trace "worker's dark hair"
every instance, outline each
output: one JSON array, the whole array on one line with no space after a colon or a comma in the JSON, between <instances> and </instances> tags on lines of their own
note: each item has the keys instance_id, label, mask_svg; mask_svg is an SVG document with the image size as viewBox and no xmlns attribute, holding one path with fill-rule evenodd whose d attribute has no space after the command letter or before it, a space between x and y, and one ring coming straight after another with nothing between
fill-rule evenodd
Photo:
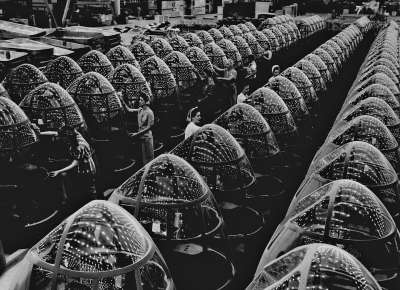
<instances>
[{"instance_id":1,"label":"worker's dark hair","mask_svg":"<svg viewBox=\"0 0 400 290\"><path fill-rule=\"evenodd\" d=\"M191 108L188 112L187 117L187 122L191 123L189 122L191 122L193 117L199 112L200 112L199 108L197 107L193 107L195 108Z\"/></svg>"},{"instance_id":2,"label":"worker's dark hair","mask_svg":"<svg viewBox=\"0 0 400 290\"><path fill-rule=\"evenodd\" d=\"M145 92L141 91L139 91L139 99L142 98L143 98L144 101L147 105L150 104L150 97Z\"/></svg>"}]
</instances>

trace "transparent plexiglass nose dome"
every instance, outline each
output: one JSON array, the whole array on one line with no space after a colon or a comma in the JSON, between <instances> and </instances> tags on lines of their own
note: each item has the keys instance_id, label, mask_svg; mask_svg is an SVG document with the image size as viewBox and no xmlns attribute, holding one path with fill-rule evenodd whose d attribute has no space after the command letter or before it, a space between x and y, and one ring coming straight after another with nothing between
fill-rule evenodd
<instances>
[{"instance_id":1,"label":"transparent plexiglass nose dome","mask_svg":"<svg viewBox=\"0 0 400 290\"><path fill-rule=\"evenodd\" d=\"M381 200L392 215L395 216L399 211L399 205L400 199L399 192L398 177L393 167L381 152L374 146L362 141L353 141L346 144L322 157L313 160L311 164L305 180L293 199L292 204L302 198L310 192L323 185L331 181L341 179L352 179L370 188Z\"/></svg>"},{"instance_id":2,"label":"transparent plexiglass nose dome","mask_svg":"<svg viewBox=\"0 0 400 290\"><path fill-rule=\"evenodd\" d=\"M232 60L233 62L235 67L240 67L242 64L242 57L237 48L233 43L233 42L227 39L223 39L219 41L218 40L217 44L223 51L228 59Z\"/></svg>"},{"instance_id":3,"label":"transparent plexiglass nose dome","mask_svg":"<svg viewBox=\"0 0 400 290\"><path fill-rule=\"evenodd\" d=\"M48 82L41 85L33 90L27 95L25 97L20 104L21 107L29 117L32 122L36 123L39 127L43 126L47 130L59 131L62 127L73 128L81 128L85 123L82 114L75 102L68 92L58 85L53 83Z\"/></svg>"},{"instance_id":4,"label":"transparent plexiglass nose dome","mask_svg":"<svg viewBox=\"0 0 400 290\"><path fill-rule=\"evenodd\" d=\"M196 34L200 39L205 47L206 43L207 44L214 42L214 40L212 36L206 31L204 30L199 30L201 31L197 31Z\"/></svg>"},{"instance_id":5,"label":"transparent plexiglass nose dome","mask_svg":"<svg viewBox=\"0 0 400 290\"><path fill-rule=\"evenodd\" d=\"M395 112L400 117L400 105L399 101L389 88L382 84L370 84L364 88L361 86L357 89L352 92L349 98L348 104L355 105L361 101L367 98L372 97L378 98L385 101Z\"/></svg>"},{"instance_id":6,"label":"transparent plexiglass nose dome","mask_svg":"<svg viewBox=\"0 0 400 290\"><path fill-rule=\"evenodd\" d=\"M359 102L356 106L352 107L345 111L342 115L342 119L348 122L357 117L363 115L369 115L375 117L384 123L391 132L396 139L399 144L400 140L400 119L398 115L394 111L384 100L374 97L369 97Z\"/></svg>"},{"instance_id":7,"label":"transparent plexiglass nose dome","mask_svg":"<svg viewBox=\"0 0 400 290\"><path fill-rule=\"evenodd\" d=\"M70 216L45 237L28 252L28 256L33 264L33 268L30 278L30 289L148 289L175 289L174 284L167 267L160 253L148 234L135 218L122 208L110 202L102 201L92 201Z\"/></svg>"},{"instance_id":8,"label":"transparent plexiglass nose dome","mask_svg":"<svg viewBox=\"0 0 400 290\"><path fill-rule=\"evenodd\" d=\"M139 68L139 64L132 52L126 47L122 46L123 45L119 45L112 48L108 51L106 55L112 64L114 68L116 68L120 65L125 64L130 64L138 68Z\"/></svg>"},{"instance_id":9,"label":"transparent plexiglass nose dome","mask_svg":"<svg viewBox=\"0 0 400 290\"><path fill-rule=\"evenodd\" d=\"M205 238L214 235L222 229L223 220L217 208L216 202L209 188L197 171L188 163L180 157L170 154L162 154L138 171L113 192L110 200L122 206L135 216L153 237L158 240L168 240L185 241Z\"/></svg>"},{"instance_id":10,"label":"transparent plexiglass nose dome","mask_svg":"<svg viewBox=\"0 0 400 290\"><path fill-rule=\"evenodd\" d=\"M172 47L166 39L158 37L157 37L153 40L152 40L150 44L156 55L162 59L174 50L173 49Z\"/></svg>"},{"instance_id":11,"label":"transparent plexiglass nose dome","mask_svg":"<svg viewBox=\"0 0 400 290\"><path fill-rule=\"evenodd\" d=\"M216 44L213 42L204 45L204 51L211 61L213 65L221 69L225 69L229 66L229 62L227 57L223 50Z\"/></svg>"},{"instance_id":12,"label":"transparent plexiglass nose dome","mask_svg":"<svg viewBox=\"0 0 400 290\"><path fill-rule=\"evenodd\" d=\"M267 158L278 153L279 151L279 147L273 133L268 124L260 113L252 106L245 104L236 104L214 121L214 123L226 129L241 145L250 159Z\"/></svg>"},{"instance_id":13,"label":"transparent plexiglass nose dome","mask_svg":"<svg viewBox=\"0 0 400 290\"><path fill-rule=\"evenodd\" d=\"M243 149L231 134L220 126L214 124L210 124L202 127L192 135L173 149L171 153L181 157L187 161L203 176L207 183L213 191L237 191L250 187L255 181L255 177L250 164Z\"/></svg>"},{"instance_id":14,"label":"transparent plexiglass nose dome","mask_svg":"<svg viewBox=\"0 0 400 290\"><path fill-rule=\"evenodd\" d=\"M331 75L333 76L338 74L338 69L336 65L335 61L329 53L325 50L321 48L317 48L317 49L313 51L313 55L314 54L320 57L322 61L326 64Z\"/></svg>"},{"instance_id":15,"label":"transparent plexiglass nose dome","mask_svg":"<svg viewBox=\"0 0 400 290\"><path fill-rule=\"evenodd\" d=\"M84 75L73 82L68 89L69 94L70 94L83 112L85 118L92 133L97 130L97 132L110 132L113 127L121 128L123 125L122 105L120 100L117 95L115 90L107 79L99 73L93 72L89 72Z\"/></svg>"},{"instance_id":16,"label":"transparent plexiglass nose dome","mask_svg":"<svg viewBox=\"0 0 400 290\"><path fill-rule=\"evenodd\" d=\"M246 101L247 104L251 105L258 110L268 123L278 140L278 143L281 147L283 140L287 136L297 135L297 127L294 120L292 115L287 106L277 93L270 89L265 87L262 87L253 92Z\"/></svg>"},{"instance_id":17,"label":"transparent plexiglass nose dome","mask_svg":"<svg viewBox=\"0 0 400 290\"><path fill-rule=\"evenodd\" d=\"M255 38L251 32L250 32L243 34L243 38L245 39L249 46L255 58L258 58L262 56L265 52L264 48L260 45L256 38Z\"/></svg>"},{"instance_id":18,"label":"transparent plexiglass nose dome","mask_svg":"<svg viewBox=\"0 0 400 290\"><path fill-rule=\"evenodd\" d=\"M263 266L262 270L255 277L246 290L278 290L291 289L295 290L318 289L324 289L337 290L344 289L367 290L380 290L381 288L373 277L358 260L348 253L334 246L323 244L312 244L299 247L271 262Z\"/></svg>"},{"instance_id":19,"label":"transparent plexiglass nose dome","mask_svg":"<svg viewBox=\"0 0 400 290\"><path fill-rule=\"evenodd\" d=\"M280 44L277 38L273 32L269 29L263 29L262 32L267 38L270 44L270 45L272 52L276 52L281 49Z\"/></svg>"},{"instance_id":20,"label":"transparent plexiglass nose dome","mask_svg":"<svg viewBox=\"0 0 400 290\"><path fill-rule=\"evenodd\" d=\"M175 35L168 39L169 42L173 49L182 53L185 53L189 46L188 42L181 36L177 35Z\"/></svg>"},{"instance_id":21,"label":"transparent plexiglass nose dome","mask_svg":"<svg viewBox=\"0 0 400 290\"><path fill-rule=\"evenodd\" d=\"M139 96L142 92L149 96L149 100L152 101L152 95L150 87L145 78L138 68L130 64L126 63L119 66L114 70L110 77L110 82L117 92L121 92L124 99L128 106L132 108L137 107L139 100Z\"/></svg>"},{"instance_id":22,"label":"transparent plexiglass nose dome","mask_svg":"<svg viewBox=\"0 0 400 290\"><path fill-rule=\"evenodd\" d=\"M304 72L304 73L309 79L313 85L314 88L317 93L326 90L326 85L322 78L322 77L317 68L309 61L302 59L293 66L296 67Z\"/></svg>"},{"instance_id":23,"label":"transparent plexiglass nose dome","mask_svg":"<svg viewBox=\"0 0 400 290\"><path fill-rule=\"evenodd\" d=\"M169 67L163 60L156 56L154 56L147 59L141 64L142 72L144 76L149 83L154 97L154 101L156 104L160 104L168 102L176 102L176 100L168 100L171 96L175 97L177 85L176 81Z\"/></svg>"},{"instance_id":24,"label":"transparent plexiglass nose dome","mask_svg":"<svg viewBox=\"0 0 400 290\"><path fill-rule=\"evenodd\" d=\"M197 47L191 47L186 50L186 55L189 60L197 70L203 77L212 75L214 71L214 69L210 59L209 58L202 49L201 49Z\"/></svg>"},{"instance_id":25,"label":"transparent plexiglass nose dome","mask_svg":"<svg viewBox=\"0 0 400 290\"><path fill-rule=\"evenodd\" d=\"M398 78L393 71L389 70L391 69L389 68L384 65L376 65L367 68L361 72L359 79L360 82L362 82L369 78L371 76L377 73L382 73L389 77L396 85L397 86L399 86L399 80Z\"/></svg>"},{"instance_id":26,"label":"transparent plexiglass nose dome","mask_svg":"<svg viewBox=\"0 0 400 290\"><path fill-rule=\"evenodd\" d=\"M49 63L46 67L44 72L48 80L51 82L59 84L62 88L66 89L74 80L83 75L83 71L76 62L72 59L66 56L60 56Z\"/></svg>"},{"instance_id":27,"label":"transparent plexiglass nose dome","mask_svg":"<svg viewBox=\"0 0 400 290\"><path fill-rule=\"evenodd\" d=\"M332 77L327 65L319 56L313 53L310 53L304 57L304 60L311 62L318 70L320 73L323 80L325 84L330 84L328 83L332 82Z\"/></svg>"},{"instance_id":28,"label":"transparent plexiglass nose dome","mask_svg":"<svg viewBox=\"0 0 400 290\"><path fill-rule=\"evenodd\" d=\"M223 35L225 39L230 39L234 37L234 35L230 29L226 26L221 26L219 29L222 34Z\"/></svg>"},{"instance_id":29,"label":"transparent plexiglass nose dome","mask_svg":"<svg viewBox=\"0 0 400 290\"><path fill-rule=\"evenodd\" d=\"M38 141L38 137L32 127L30 122L28 118L20 107L11 100L4 97L0 97L0 151L5 152L9 151L11 152L26 147L35 143Z\"/></svg>"},{"instance_id":30,"label":"transparent plexiglass nose dome","mask_svg":"<svg viewBox=\"0 0 400 290\"><path fill-rule=\"evenodd\" d=\"M399 264L399 249L397 245L399 240L399 235L394 221L385 207L372 191L362 184L351 180L341 179L327 184L310 193L290 209L286 217L276 231L261 259L261 265L276 259L279 254L288 252L294 247L315 242L320 242L339 246L356 257L374 274L381 275L392 275Z\"/></svg>"},{"instance_id":31,"label":"transparent plexiglass nose dome","mask_svg":"<svg viewBox=\"0 0 400 290\"><path fill-rule=\"evenodd\" d=\"M235 46L236 46L240 54L244 65L249 65L251 56L253 55L253 53L250 47L246 41L242 36L236 35L232 38L232 41Z\"/></svg>"},{"instance_id":32,"label":"transparent plexiglass nose dome","mask_svg":"<svg viewBox=\"0 0 400 290\"><path fill-rule=\"evenodd\" d=\"M197 47L201 49L205 48L201 40L197 34L188 32L190 33L183 34L183 38L186 40L190 47Z\"/></svg>"},{"instance_id":33,"label":"transparent plexiglass nose dome","mask_svg":"<svg viewBox=\"0 0 400 290\"><path fill-rule=\"evenodd\" d=\"M223 35L219 30L215 28L212 28L208 30L208 32L213 38L215 42L217 42L223 39L224 37Z\"/></svg>"},{"instance_id":34,"label":"transparent plexiglass nose dome","mask_svg":"<svg viewBox=\"0 0 400 290\"><path fill-rule=\"evenodd\" d=\"M285 77L282 76L270 77L267 85L280 96L288 107L293 117L300 122L309 114L305 101L297 88L294 83Z\"/></svg>"},{"instance_id":35,"label":"transparent plexiglass nose dome","mask_svg":"<svg viewBox=\"0 0 400 290\"><path fill-rule=\"evenodd\" d=\"M238 24L237 27L244 33L242 34L248 33L250 32L249 28L243 23Z\"/></svg>"},{"instance_id":36,"label":"transparent plexiglass nose dome","mask_svg":"<svg viewBox=\"0 0 400 290\"><path fill-rule=\"evenodd\" d=\"M307 105L308 108L310 108L317 102L318 98L311 82L308 78L304 73L303 71L295 67L289 67L283 71L281 75L291 81L296 87L299 91Z\"/></svg>"},{"instance_id":37,"label":"transparent plexiglass nose dome","mask_svg":"<svg viewBox=\"0 0 400 290\"><path fill-rule=\"evenodd\" d=\"M3 84L5 88L8 92L11 98L14 102L19 103L25 96L27 94L36 87L48 81L44 74L36 67L30 64L22 64L11 70L5 79Z\"/></svg>"},{"instance_id":38,"label":"transparent plexiglass nose dome","mask_svg":"<svg viewBox=\"0 0 400 290\"><path fill-rule=\"evenodd\" d=\"M243 33L241 29L236 25L230 25L229 28L234 35L235 36L239 36L243 35Z\"/></svg>"},{"instance_id":39,"label":"transparent plexiglass nose dome","mask_svg":"<svg viewBox=\"0 0 400 290\"><path fill-rule=\"evenodd\" d=\"M397 172L399 168L400 157L399 152L399 146L395 138L385 124L373 116L361 115L344 124L339 124L334 127L329 134L324 146L321 149L316 156L323 156L336 147L340 146L353 141L364 141L374 146L382 152L396 170Z\"/></svg>"},{"instance_id":40,"label":"transparent plexiglass nose dome","mask_svg":"<svg viewBox=\"0 0 400 290\"><path fill-rule=\"evenodd\" d=\"M96 50L92 50L81 57L78 61L79 66L82 68L83 72L87 73L90 72L96 72L107 78L112 72L114 68L112 64L108 58L102 53L101 52Z\"/></svg>"},{"instance_id":41,"label":"transparent plexiglass nose dome","mask_svg":"<svg viewBox=\"0 0 400 290\"><path fill-rule=\"evenodd\" d=\"M262 32L258 30L253 30L255 31L251 31L251 32L255 38L261 46L265 51L272 50L270 42L266 36L266 35L262 33Z\"/></svg>"},{"instance_id":42,"label":"transparent plexiglass nose dome","mask_svg":"<svg viewBox=\"0 0 400 290\"><path fill-rule=\"evenodd\" d=\"M194 66L186 56L186 55L178 51L174 51L167 55L164 59L165 62L169 67L176 80L179 89L184 90L189 88L196 84L197 80L197 75L196 75Z\"/></svg>"},{"instance_id":43,"label":"transparent plexiglass nose dome","mask_svg":"<svg viewBox=\"0 0 400 290\"><path fill-rule=\"evenodd\" d=\"M376 85L369 89L374 93L377 93L382 94L388 90L397 98L399 98L400 97L400 93L399 89L393 81L386 75L382 73L376 73L368 78L364 81L362 82L353 89L351 91L352 94L359 92L363 90L371 85Z\"/></svg>"},{"instance_id":44,"label":"transparent plexiglass nose dome","mask_svg":"<svg viewBox=\"0 0 400 290\"><path fill-rule=\"evenodd\" d=\"M134 43L130 46L131 53L132 52L137 60L141 63L148 58L155 56L155 53L151 46L146 43L141 41L138 41Z\"/></svg>"}]
</instances>

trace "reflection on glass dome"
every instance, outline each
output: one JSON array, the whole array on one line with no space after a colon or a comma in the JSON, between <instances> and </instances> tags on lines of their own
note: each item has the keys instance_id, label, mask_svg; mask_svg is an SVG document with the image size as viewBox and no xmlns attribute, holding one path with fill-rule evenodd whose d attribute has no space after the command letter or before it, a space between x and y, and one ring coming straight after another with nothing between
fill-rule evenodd
<instances>
[{"instance_id":1,"label":"reflection on glass dome","mask_svg":"<svg viewBox=\"0 0 400 290\"><path fill-rule=\"evenodd\" d=\"M297 120L302 121L305 117L305 116L309 114L306 104L302 96L294 84L288 79L282 76L270 77L267 85L273 90L281 97L288 107L291 112L292 116Z\"/></svg>"},{"instance_id":2,"label":"reflection on glass dome","mask_svg":"<svg viewBox=\"0 0 400 290\"><path fill-rule=\"evenodd\" d=\"M295 67L289 67L282 72L282 76L286 78L292 82L296 87L299 91L304 100L309 108L310 108L317 102L318 98L311 82L308 78L304 73L304 72L299 69Z\"/></svg>"},{"instance_id":3,"label":"reflection on glass dome","mask_svg":"<svg viewBox=\"0 0 400 290\"><path fill-rule=\"evenodd\" d=\"M243 149L231 134L220 126L211 124L202 127L192 135L181 143L170 152L181 157L190 163L204 178L212 191L237 191L249 187L254 183L255 179L253 171Z\"/></svg>"},{"instance_id":4,"label":"reflection on glass dome","mask_svg":"<svg viewBox=\"0 0 400 290\"><path fill-rule=\"evenodd\" d=\"M200 239L208 236L212 236L222 229L223 220L217 208L216 202L209 188L202 178L192 166L181 158L171 154L162 154L133 175L114 191L110 200L128 209L156 240L173 240L180 241Z\"/></svg>"},{"instance_id":5,"label":"reflection on glass dome","mask_svg":"<svg viewBox=\"0 0 400 290\"><path fill-rule=\"evenodd\" d=\"M164 59L165 63L167 64L171 71L176 81L179 88L183 90L187 89L193 86L197 81L197 76L194 71L195 69L193 65L186 56L182 53L178 51L174 51L167 55Z\"/></svg>"},{"instance_id":6,"label":"reflection on glass dome","mask_svg":"<svg viewBox=\"0 0 400 290\"><path fill-rule=\"evenodd\" d=\"M397 171L399 170L400 155L399 154L399 146L395 138L382 121L372 116L362 115L355 118L345 124L340 124L332 129L324 145L318 155L323 156L332 151L333 149L350 142L355 141L363 141L372 145L381 151Z\"/></svg>"},{"instance_id":7,"label":"reflection on glass dome","mask_svg":"<svg viewBox=\"0 0 400 290\"><path fill-rule=\"evenodd\" d=\"M223 39L224 37L223 35L219 30L215 28L212 28L208 30L208 32L213 38L215 42L217 42Z\"/></svg>"},{"instance_id":8,"label":"reflection on glass dome","mask_svg":"<svg viewBox=\"0 0 400 290\"><path fill-rule=\"evenodd\" d=\"M201 31L197 31L196 34L199 37L205 47L206 44L213 43L214 41L213 37L206 31L204 30L199 30Z\"/></svg>"},{"instance_id":9,"label":"reflection on glass dome","mask_svg":"<svg viewBox=\"0 0 400 290\"><path fill-rule=\"evenodd\" d=\"M160 253L143 227L125 210L112 203L104 201L93 201L83 207L69 217L45 237L28 252L28 257L33 265L30 281L30 289L49 289L53 287L60 289L136 289L139 284L141 289L175 289L170 273Z\"/></svg>"},{"instance_id":10,"label":"reflection on glass dome","mask_svg":"<svg viewBox=\"0 0 400 290\"><path fill-rule=\"evenodd\" d=\"M234 43L227 39L222 39L221 41L217 42L217 45L222 49L225 54L227 58L233 61L235 67L240 67L242 64L242 57Z\"/></svg>"},{"instance_id":11,"label":"reflection on glass dome","mask_svg":"<svg viewBox=\"0 0 400 290\"><path fill-rule=\"evenodd\" d=\"M270 261L276 258L278 254L288 252L295 246L318 242L328 243L340 247L353 255L358 259L379 279L392 276L399 263L399 255L400 251L398 247L399 237L395 222L385 207L372 191L362 184L351 180L341 179L327 184L310 193L291 208L284 220L280 225L274 235L275 237L267 247L262 259L263 263ZM297 233L290 229L297 228Z\"/></svg>"},{"instance_id":12,"label":"reflection on glass dome","mask_svg":"<svg viewBox=\"0 0 400 290\"><path fill-rule=\"evenodd\" d=\"M115 68L116 68L120 65L125 64L130 64L138 68L140 67L139 64L136 59L132 52L127 48L121 45L119 45L112 48L108 51L106 55L114 67Z\"/></svg>"},{"instance_id":13,"label":"reflection on glass dome","mask_svg":"<svg viewBox=\"0 0 400 290\"><path fill-rule=\"evenodd\" d=\"M130 47L131 52L132 52L137 60L141 63L145 60L153 56L155 56L155 53L151 46L144 42L140 41L133 43Z\"/></svg>"},{"instance_id":14,"label":"reflection on glass dome","mask_svg":"<svg viewBox=\"0 0 400 290\"><path fill-rule=\"evenodd\" d=\"M191 47L187 49L186 53L185 53L190 62L192 63L195 68L203 77L206 76L212 75L214 71L214 69L210 59L209 58L203 50L197 47Z\"/></svg>"},{"instance_id":15,"label":"reflection on glass dome","mask_svg":"<svg viewBox=\"0 0 400 290\"><path fill-rule=\"evenodd\" d=\"M377 59L372 63L365 67L365 71L366 70L375 66L381 65L385 67L395 74L395 75L398 79L400 77L400 73L396 66L391 62L389 60L382 58L378 58L380 59Z\"/></svg>"},{"instance_id":16,"label":"reflection on glass dome","mask_svg":"<svg viewBox=\"0 0 400 290\"><path fill-rule=\"evenodd\" d=\"M176 81L170 69L166 63L162 60L156 56L154 56L147 59L141 64L142 72L146 79L149 83L154 97L154 103L162 104L166 102L171 96L175 97L175 94L177 86ZM176 102L176 100L169 100L169 102Z\"/></svg>"},{"instance_id":17,"label":"reflection on glass dome","mask_svg":"<svg viewBox=\"0 0 400 290\"><path fill-rule=\"evenodd\" d=\"M48 130L58 131L64 127L71 128L80 128L85 122L81 113L77 105L68 92L58 85L53 83L45 83L34 89L27 95L25 97L20 104L20 106L28 116L31 121Z\"/></svg>"},{"instance_id":18,"label":"reflection on glass dome","mask_svg":"<svg viewBox=\"0 0 400 290\"><path fill-rule=\"evenodd\" d=\"M68 89L68 91L83 112L90 130L100 130L96 132L110 132L113 126L121 129L122 123L122 105L114 89L108 80L100 74L95 72L89 72L74 81Z\"/></svg>"},{"instance_id":19,"label":"reflection on glass dome","mask_svg":"<svg viewBox=\"0 0 400 290\"><path fill-rule=\"evenodd\" d=\"M341 179L351 179L357 181L371 189L382 201L391 214L394 216L399 212L399 205L400 199L398 189L398 177L393 167L381 152L373 146L367 143L360 141L354 141L345 144L332 152L321 158L315 159L310 166L308 178L306 178L305 183L300 189L292 203L296 200L301 199L311 191L330 181Z\"/></svg>"},{"instance_id":20,"label":"reflection on glass dome","mask_svg":"<svg viewBox=\"0 0 400 290\"><path fill-rule=\"evenodd\" d=\"M173 49L182 53L185 53L189 46L188 42L181 36L177 35L175 35L168 39L168 40Z\"/></svg>"},{"instance_id":21,"label":"reflection on glass dome","mask_svg":"<svg viewBox=\"0 0 400 290\"><path fill-rule=\"evenodd\" d=\"M154 51L157 56L162 59L172 52L173 52L173 48L172 47L166 39L158 37L155 38L155 39L151 41L150 45Z\"/></svg>"},{"instance_id":22,"label":"reflection on glass dome","mask_svg":"<svg viewBox=\"0 0 400 290\"><path fill-rule=\"evenodd\" d=\"M211 61L213 65L219 68L224 69L228 67L229 63L228 59L225 54L223 50L216 44L214 42L210 43L209 43L204 46L204 51Z\"/></svg>"},{"instance_id":23,"label":"reflection on glass dome","mask_svg":"<svg viewBox=\"0 0 400 290\"><path fill-rule=\"evenodd\" d=\"M40 70L34 66L30 64L21 64L10 71L6 77L3 84L5 88L8 92L11 98L14 102L19 103L25 96L27 94L36 87L48 81L44 74Z\"/></svg>"},{"instance_id":24,"label":"reflection on glass dome","mask_svg":"<svg viewBox=\"0 0 400 290\"><path fill-rule=\"evenodd\" d=\"M201 40L197 34L193 33L187 33L183 35L183 37L189 45L191 47L197 47L201 49L205 48Z\"/></svg>"},{"instance_id":25,"label":"reflection on glass dome","mask_svg":"<svg viewBox=\"0 0 400 290\"><path fill-rule=\"evenodd\" d=\"M392 134L396 139L399 144L400 140L400 119L398 115L394 111L384 100L374 97L369 97L359 103L355 106L350 108L344 113L342 118L347 121L350 121L358 116L365 115L369 115L377 118L384 123L386 127L390 130Z\"/></svg>"},{"instance_id":26,"label":"reflection on glass dome","mask_svg":"<svg viewBox=\"0 0 400 290\"><path fill-rule=\"evenodd\" d=\"M327 66L329 71L332 76L338 74L338 69L336 65L335 61L329 53L325 50L321 48L317 48L317 49L313 51L313 53L321 58Z\"/></svg>"},{"instance_id":27,"label":"reflection on glass dome","mask_svg":"<svg viewBox=\"0 0 400 290\"><path fill-rule=\"evenodd\" d=\"M226 129L239 143L244 149L247 155L250 159L267 158L278 153L279 151L279 147L276 141L275 137L268 124L263 117L254 107L243 103L241 104L237 104L232 107L215 120L214 123Z\"/></svg>"},{"instance_id":28,"label":"reflection on glass dome","mask_svg":"<svg viewBox=\"0 0 400 290\"><path fill-rule=\"evenodd\" d=\"M352 91L349 103L354 105L365 99L369 97L375 97L383 100L388 103L391 108L396 112L396 114L400 116L400 104L397 98L389 88L383 84L375 84L377 83L368 84L369 82L367 81L362 84L358 86Z\"/></svg>"},{"instance_id":29,"label":"reflection on glass dome","mask_svg":"<svg viewBox=\"0 0 400 290\"><path fill-rule=\"evenodd\" d=\"M304 59L303 59L299 61L293 66L303 71L305 75L306 75L313 85L314 88L317 93L323 91L327 89L325 82L323 80L321 75L318 70L311 62Z\"/></svg>"},{"instance_id":30,"label":"reflection on glass dome","mask_svg":"<svg viewBox=\"0 0 400 290\"><path fill-rule=\"evenodd\" d=\"M297 131L297 127L291 114L287 106L277 93L270 89L265 87L262 87L253 92L246 101L246 103L251 105L258 110L261 114L266 120L270 126L275 135L278 139L278 143L281 145L279 138L279 136L283 136L295 134Z\"/></svg>"},{"instance_id":31,"label":"reflection on glass dome","mask_svg":"<svg viewBox=\"0 0 400 290\"><path fill-rule=\"evenodd\" d=\"M252 54L256 57L254 58L258 58L264 55L265 51L261 45L259 43L252 33L248 32L243 35L244 40L245 39L249 46L252 52Z\"/></svg>"},{"instance_id":32,"label":"reflection on glass dome","mask_svg":"<svg viewBox=\"0 0 400 290\"><path fill-rule=\"evenodd\" d=\"M78 61L78 63L82 69L84 73L92 72L96 72L102 75L107 78L112 72L114 68L112 64L106 56L102 53L96 50L92 50L81 57Z\"/></svg>"},{"instance_id":33,"label":"reflection on glass dome","mask_svg":"<svg viewBox=\"0 0 400 290\"><path fill-rule=\"evenodd\" d=\"M298 290L315 289L323 289L338 290L343 289L366 290L379 290L381 288L373 277L361 263L349 253L334 246L323 244L312 244L296 248L288 253L267 264L263 264L256 276L246 289L249 290L275 290L294 289Z\"/></svg>"},{"instance_id":34,"label":"reflection on glass dome","mask_svg":"<svg viewBox=\"0 0 400 290\"><path fill-rule=\"evenodd\" d=\"M267 38L270 44L270 45L272 52L277 52L280 48L280 44L274 33L269 29L263 29L262 32Z\"/></svg>"},{"instance_id":35,"label":"reflection on glass dome","mask_svg":"<svg viewBox=\"0 0 400 290\"><path fill-rule=\"evenodd\" d=\"M323 80L325 84L330 84L328 83L332 82L332 77L327 65L325 63L319 56L313 53L310 53L304 57L304 60L311 62L318 70L320 73Z\"/></svg>"},{"instance_id":36,"label":"reflection on glass dome","mask_svg":"<svg viewBox=\"0 0 400 290\"><path fill-rule=\"evenodd\" d=\"M66 56L60 56L49 63L46 67L44 71L46 76L49 81L55 83L59 84L62 88L66 89L74 80L83 75L83 71L76 62L72 59Z\"/></svg>"},{"instance_id":37,"label":"reflection on glass dome","mask_svg":"<svg viewBox=\"0 0 400 290\"><path fill-rule=\"evenodd\" d=\"M380 59L386 60L393 64L398 70L400 69L400 65L398 62L397 58L394 57L390 54L386 52L382 52L378 54L370 56L369 57L366 63L367 66L372 64L376 61Z\"/></svg>"},{"instance_id":38,"label":"reflection on glass dome","mask_svg":"<svg viewBox=\"0 0 400 290\"><path fill-rule=\"evenodd\" d=\"M219 29L225 39L229 39L229 40L233 38L234 36L234 35L231 30L227 27L225 26L221 26Z\"/></svg>"},{"instance_id":39,"label":"reflection on glass dome","mask_svg":"<svg viewBox=\"0 0 400 290\"><path fill-rule=\"evenodd\" d=\"M20 149L31 145L37 142L38 138L35 132L32 127L30 122L28 118L20 107L11 100L4 97L0 97L0 152L15 151Z\"/></svg>"},{"instance_id":40,"label":"reflection on glass dome","mask_svg":"<svg viewBox=\"0 0 400 290\"><path fill-rule=\"evenodd\" d=\"M150 102L152 99L152 93L150 87L145 78L138 68L130 64L122 64L116 68L110 77L110 82L117 92L121 92L125 102L131 108L137 107L139 100L139 96L141 92L145 93L149 98Z\"/></svg>"},{"instance_id":41,"label":"reflection on glass dome","mask_svg":"<svg viewBox=\"0 0 400 290\"><path fill-rule=\"evenodd\" d=\"M398 88L399 84L399 80L395 74L389 68L384 65L374 65L362 71L360 75L359 81L362 82L364 81L373 75L377 73L382 73L389 77L396 85Z\"/></svg>"}]
</instances>

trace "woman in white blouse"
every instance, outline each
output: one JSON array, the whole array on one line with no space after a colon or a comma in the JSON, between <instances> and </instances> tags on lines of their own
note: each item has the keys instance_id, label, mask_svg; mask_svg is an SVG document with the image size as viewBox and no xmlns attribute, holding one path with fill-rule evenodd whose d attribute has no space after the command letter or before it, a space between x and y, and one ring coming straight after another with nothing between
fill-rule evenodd
<instances>
[{"instance_id":1,"label":"woman in white blouse","mask_svg":"<svg viewBox=\"0 0 400 290\"><path fill-rule=\"evenodd\" d=\"M186 139L194 133L199 129L200 129L201 115L201 113L198 107L193 107L195 108L190 109L187 116L188 125L186 126L185 133L185 139Z\"/></svg>"}]
</instances>

